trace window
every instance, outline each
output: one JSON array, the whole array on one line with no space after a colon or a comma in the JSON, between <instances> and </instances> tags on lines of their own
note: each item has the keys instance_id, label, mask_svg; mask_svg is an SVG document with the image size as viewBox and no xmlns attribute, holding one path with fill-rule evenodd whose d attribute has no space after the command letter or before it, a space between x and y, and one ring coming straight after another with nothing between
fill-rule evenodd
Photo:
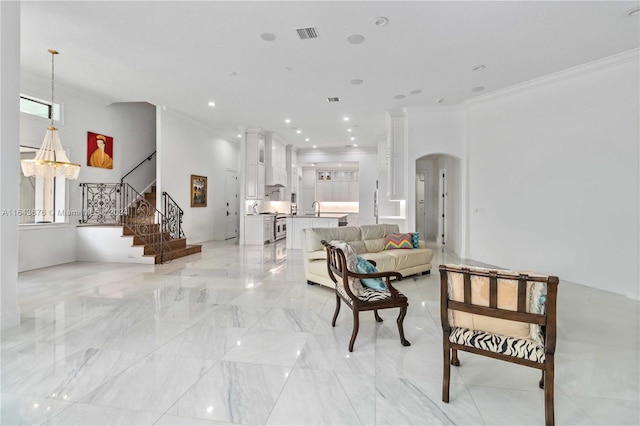
<instances>
[{"instance_id":1,"label":"window","mask_svg":"<svg viewBox=\"0 0 640 426\"><path fill-rule=\"evenodd\" d=\"M51 102L32 97L25 95L20 95L20 112L48 119L50 120L53 109L53 117L55 121L60 121L60 104L54 103L52 108Z\"/></svg>"},{"instance_id":2,"label":"window","mask_svg":"<svg viewBox=\"0 0 640 426\"><path fill-rule=\"evenodd\" d=\"M15 213L18 217L18 224L33 223L42 223L65 222L65 200L66 190L65 179L36 177L33 176L25 177L20 168L19 195L19 207ZM37 149L32 147L28 147L20 146L20 159L31 159L35 157Z\"/></svg>"},{"instance_id":3,"label":"window","mask_svg":"<svg viewBox=\"0 0 640 426\"><path fill-rule=\"evenodd\" d=\"M17 215L19 224L65 222L66 187L65 179L34 177L35 176L25 177L20 167L19 192L19 205L17 210L10 213ZM53 115L54 120L58 121L60 116L60 105L56 103L52 107L51 103L32 97L20 95L20 112L26 114L42 118L45 124L42 128L43 137L46 129L46 122ZM20 145L20 159L33 159L39 149L35 147ZM37 120L39 127L41 120Z\"/></svg>"}]
</instances>

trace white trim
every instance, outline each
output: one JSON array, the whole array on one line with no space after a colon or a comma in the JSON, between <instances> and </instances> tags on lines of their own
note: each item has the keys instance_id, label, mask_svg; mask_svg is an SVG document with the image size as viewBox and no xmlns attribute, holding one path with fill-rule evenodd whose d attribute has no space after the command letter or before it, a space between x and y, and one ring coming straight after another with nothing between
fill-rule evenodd
<instances>
[{"instance_id":1,"label":"white trim","mask_svg":"<svg viewBox=\"0 0 640 426\"><path fill-rule=\"evenodd\" d=\"M636 48L622 53L577 66L541 77L501 89L463 101L463 105L469 106L475 104L489 101L516 94L523 91L575 78L579 76L599 71L629 62L640 60L640 49Z\"/></svg>"}]
</instances>

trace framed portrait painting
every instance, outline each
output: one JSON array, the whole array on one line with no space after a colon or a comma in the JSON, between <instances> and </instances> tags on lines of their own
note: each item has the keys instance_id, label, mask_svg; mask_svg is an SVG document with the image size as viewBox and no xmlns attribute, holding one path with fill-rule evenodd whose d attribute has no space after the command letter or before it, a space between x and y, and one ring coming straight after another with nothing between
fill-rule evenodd
<instances>
[{"instance_id":1,"label":"framed portrait painting","mask_svg":"<svg viewBox=\"0 0 640 426\"><path fill-rule=\"evenodd\" d=\"M207 177L194 175L191 175L191 207L207 207Z\"/></svg>"},{"instance_id":2,"label":"framed portrait painting","mask_svg":"<svg viewBox=\"0 0 640 426\"><path fill-rule=\"evenodd\" d=\"M100 168L113 169L113 137L91 132L87 132L87 165Z\"/></svg>"}]
</instances>

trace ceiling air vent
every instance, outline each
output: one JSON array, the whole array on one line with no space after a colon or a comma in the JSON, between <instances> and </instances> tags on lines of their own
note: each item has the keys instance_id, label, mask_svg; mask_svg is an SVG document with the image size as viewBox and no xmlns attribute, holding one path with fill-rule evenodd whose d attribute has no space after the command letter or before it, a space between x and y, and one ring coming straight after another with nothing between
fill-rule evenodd
<instances>
[{"instance_id":1,"label":"ceiling air vent","mask_svg":"<svg viewBox=\"0 0 640 426\"><path fill-rule=\"evenodd\" d=\"M327 100L330 103L336 102L340 102L340 98L338 97L328 97Z\"/></svg>"},{"instance_id":2,"label":"ceiling air vent","mask_svg":"<svg viewBox=\"0 0 640 426\"><path fill-rule=\"evenodd\" d=\"M302 28L296 29L296 33L297 32L299 37L303 40L312 39L318 38L318 34L316 28L314 27L309 27L305 28Z\"/></svg>"}]
</instances>

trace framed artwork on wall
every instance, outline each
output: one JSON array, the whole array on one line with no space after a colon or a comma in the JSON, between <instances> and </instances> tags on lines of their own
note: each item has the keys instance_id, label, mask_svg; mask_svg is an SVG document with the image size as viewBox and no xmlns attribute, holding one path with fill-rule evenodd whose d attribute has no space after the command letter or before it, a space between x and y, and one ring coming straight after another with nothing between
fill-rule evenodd
<instances>
[{"instance_id":1,"label":"framed artwork on wall","mask_svg":"<svg viewBox=\"0 0 640 426\"><path fill-rule=\"evenodd\" d=\"M191 207L207 207L207 177L194 175L191 175Z\"/></svg>"},{"instance_id":2,"label":"framed artwork on wall","mask_svg":"<svg viewBox=\"0 0 640 426\"><path fill-rule=\"evenodd\" d=\"M100 168L113 169L113 137L91 132L87 132L87 165Z\"/></svg>"}]
</instances>

